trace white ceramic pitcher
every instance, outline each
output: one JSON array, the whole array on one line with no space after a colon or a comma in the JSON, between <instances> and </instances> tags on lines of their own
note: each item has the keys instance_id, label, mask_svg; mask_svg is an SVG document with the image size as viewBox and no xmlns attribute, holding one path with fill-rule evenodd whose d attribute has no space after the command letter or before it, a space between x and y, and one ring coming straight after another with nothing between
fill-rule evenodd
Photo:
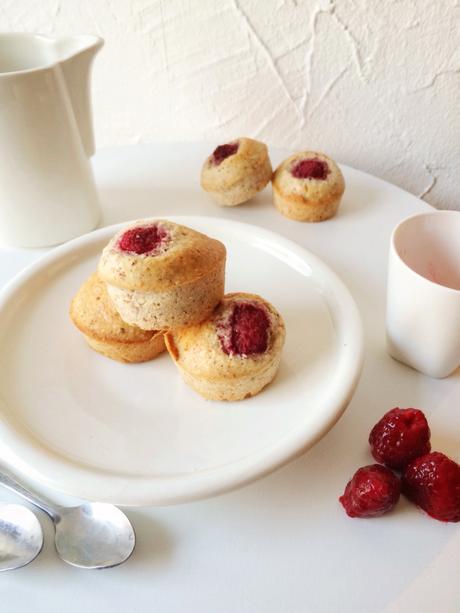
<instances>
[{"instance_id":1,"label":"white ceramic pitcher","mask_svg":"<svg viewBox=\"0 0 460 613\"><path fill-rule=\"evenodd\" d=\"M100 212L96 189L89 159L94 152L89 83L91 65L94 56L103 44L102 39L94 36L73 36L56 38L33 34L0 34L0 243L30 247L48 246L60 243L93 229L98 223Z\"/></svg>"}]
</instances>

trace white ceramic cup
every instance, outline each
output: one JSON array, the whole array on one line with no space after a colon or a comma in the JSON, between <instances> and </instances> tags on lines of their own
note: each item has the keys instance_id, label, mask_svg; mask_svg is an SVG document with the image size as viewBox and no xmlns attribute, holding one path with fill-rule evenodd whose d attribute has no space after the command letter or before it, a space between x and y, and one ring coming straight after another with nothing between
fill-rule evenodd
<instances>
[{"instance_id":1,"label":"white ceramic cup","mask_svg":"<svg viewBox=\"0 0 460 613\"><path fill-rule=\"evenodd\" d=\"M386 323L388 352L391 356L425 374L438 378L446 377L460 366L460 211L431 211L406 218L394 229L391 239L389 258Z\"/></svg>"}]
</instances>

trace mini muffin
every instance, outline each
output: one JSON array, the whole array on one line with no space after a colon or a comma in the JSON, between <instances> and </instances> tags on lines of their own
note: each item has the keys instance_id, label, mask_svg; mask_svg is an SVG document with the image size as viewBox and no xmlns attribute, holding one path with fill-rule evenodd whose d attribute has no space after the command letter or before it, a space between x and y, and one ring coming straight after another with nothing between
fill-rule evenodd
<instances>
[{"instance_id":1,"label":"mini muffin","mask_svg":"<svg viewBox=\"0 0 460 613\"><path fill-rule=\"evenodd\" d=\"M291 219L299 221L316 222L331 218L336 214L345 188L344 178L337 164L325 154L309 151L294 154L282 163L275 171L273 177L273 200L276 207L282 214Z\"/></svg>"},{"instance_id":2,"label":"mini muffin","mask_svg":"<svg viewBox=\"0 0 460 613\"><path fill-rule=\"evenodd\" d=\"M105 356L118 361L132 363L148 361L154 358L165 349L163 332L154 331L146 331L127 324L122 320L113 305L108 295L105 284L95 272L81 287L71 303L70 316L74 324L83 334L90 347Z\"/></svg>"},{"instance_id":3,"label":"mini muffin","mask_svg":"<svg viewBox=\"0 0 460 613\"><path fill-rule=\"evenodd\" d=\"M285 328L282 318L273 306L259 296L245 293L232 293L226 295L207 320L198 325L165 333L165 340L168 351L175 362L185 382L206 399L234 401L254 396L273 380L278 369L285 337Z\"/></svg>"},{"instance_id":4,"label":"mini muffin","mask_svg":"<svg viewBox=\"0 0 460 613\"><path fill-rule=\"evenodd\" d=\"M148 219L136 222L117 233L103 250L98 269L99 275L107 284L108 293L123 321L145 330L170 329L195 324L207 318L224 294L226 250L223 244L189 228L164 220Z\"/></svg>"},{"instance_id":5,"label":"mini muffin","mask_svg":"<svg viewBox=\"0 0 460 613\"><path fill-rule=\"evenodd\" d=\"M226 206L234 206L249 200L265 187L272 177L272 168L268 153L267 147L264 143L248 138L240 138L227 144L218 146L206 160L203 166L201 174L201 187L208 192L218 204Z\"/></svg>"}]
</instances>

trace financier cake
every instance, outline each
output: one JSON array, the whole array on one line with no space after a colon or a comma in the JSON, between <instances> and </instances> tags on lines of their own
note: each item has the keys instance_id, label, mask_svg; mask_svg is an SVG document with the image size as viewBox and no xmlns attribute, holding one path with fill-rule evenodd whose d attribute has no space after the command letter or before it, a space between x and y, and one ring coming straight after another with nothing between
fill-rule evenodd
<instances>
[{"instance_id":1,"label":"financier cake","mask_svg":"<svg viewBox=\"0 0 460 613\"><path fill-rule=\"evenodd\" d=\"M95 272L81 287L71 303L70 316L74 324L83 334L91 348L105 356L118 361L132 363L148 361L154 358L165 349L163 333L156 331L145 331L124 322L115 309L108 295L105 284Z\"/></svg>"},{"instance_id":2,"label":"financier cake","mask_svg":"<svg viewBox=\"0 0 460 613\"><path fill-rule=\"evenodd\" d=\"M337 164L330 158L324 154L311 151L305 151L294 154L280 164L273 175L273 202L277 209L288 218L299 221L316 222L322 221L332 217L336 214L345 188L344 178Z\"/></svg>"},{"instance_id":3,"label":"financier cake","mask_svg":"<svg viewBox=\"0 0 460 613\"><path fill-rule=\"evenodd\" d=\"M280 315L272 305L258 295L244 293L231 293L226 295L208 319L199 324L166 333L165 340L168 351L176 364L185 382L206 399L234 401L254 396L273 380L278 369L285 337L285 325Z\"/></svg>"},{"instance_id":4,"label":"financier cake","mask_svg":"<svg viewBox=\"0 0 460 613\"><path fill-rule=\"evenodd\" d=\"M145 330L163 330L196 324L208 316L224 294L226 250L222 243L192 229L164 220L147 219L135 222L115 235L104 249L99 262L98 273L107 284L107 291L123 321Z\"/></svg>"},{"instance_id":5,"label":"financier cake","mask_svg":"<svg viewBox=\"0 0 460 613\"><path fill-rule=\"evenodd\" d=\"M272 168L268 153L267 147L264 143L248 138L239 138L229 143L218 146L203 164L201 175L201 185L219 205L234 206L249 200L265 187L272 177Z\"/></svg>"}]
</instances>

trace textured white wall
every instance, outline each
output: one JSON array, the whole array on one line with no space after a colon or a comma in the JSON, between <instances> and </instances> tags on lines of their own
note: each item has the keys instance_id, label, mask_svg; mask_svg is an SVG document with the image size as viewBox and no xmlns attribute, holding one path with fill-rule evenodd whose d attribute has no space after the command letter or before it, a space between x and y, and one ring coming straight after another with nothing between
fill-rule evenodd
<instances>
[{"instance_id":1,"label":"textured white wall","mask_svg":"<svg viewBox=\"0 0 460 613\"><path fill-rule=\"evenodd\" d=\"M2 0L0 7L0 28L4 31L35 31L52 34L95 33L107 40L94 65L93 94L98 146L154 141L206 139L217 143L242 135L253 136L275 146L290 148L317 148L342 161L396 183L441 208L460 208L459 170L460 162L460 2L456 0L22 0Z\"/></svg>"}]
</instances>

